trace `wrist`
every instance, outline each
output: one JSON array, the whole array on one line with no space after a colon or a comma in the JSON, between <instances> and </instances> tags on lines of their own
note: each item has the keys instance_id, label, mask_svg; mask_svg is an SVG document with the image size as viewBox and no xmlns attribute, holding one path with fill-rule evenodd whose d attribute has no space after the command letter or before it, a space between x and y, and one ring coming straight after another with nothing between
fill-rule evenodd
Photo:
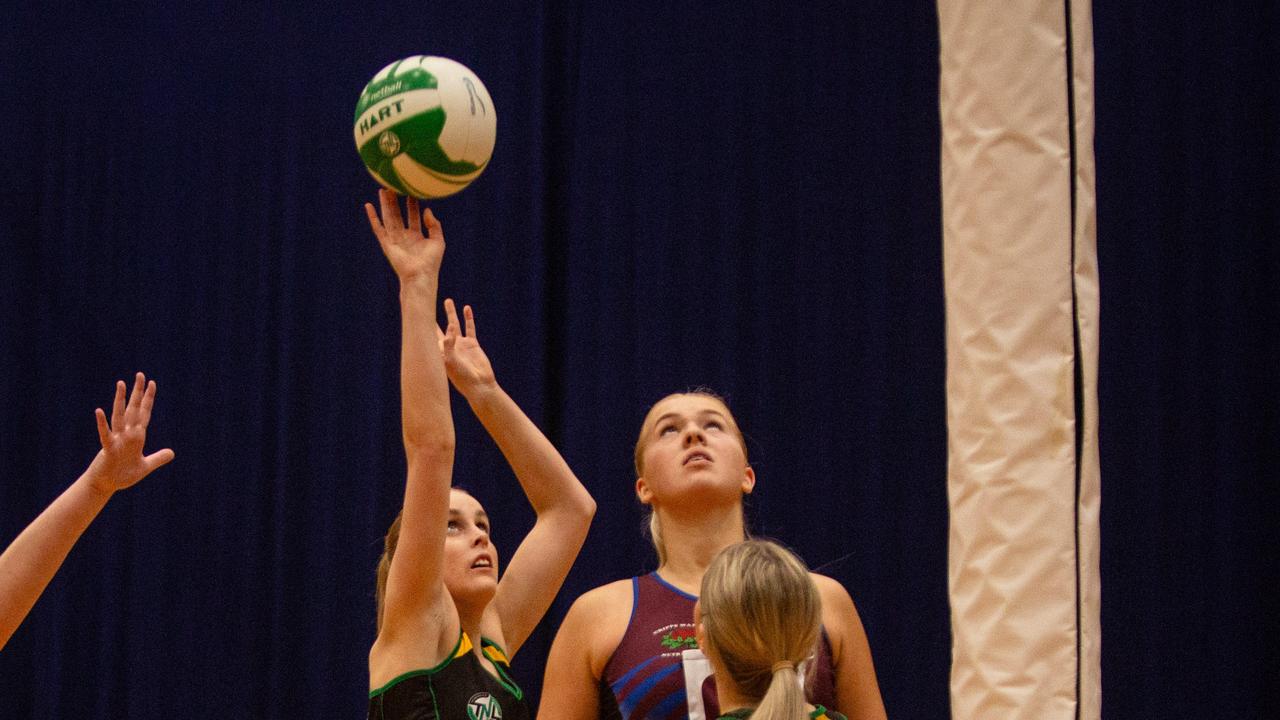
<instances>
[{"instance_id":1,"label":"wrist","mask_svg":"<svg viewBox=\"0 0 1280 720\"><path fill-rule=\"evenodd\" d=\"M87 493L104 503L116 492L117 488L111 480L103 467L105 460L104 452L100 450L86 470L76 482Z\"/></svg>"},{"instance_id":2,"label":"wrist","mask_svg":"<svg viewBox=\"0 0 1280 720\"><path fill-rule=\"evenodd\" d=\"M491 405L503 396L504 392L495 379L487 382L474 384L459 390L473 410L479 411Z\"/></svg>"},{"instance_id":3,"label":"wrist","mask_svg":"<svg viewBox=\"0 0 1280 720\"><path fill-rule=\"evenodd\" d=\"M402 298L426 294L435 295L438 288L438 279L434 273L423 272L415 275L400 278L400 294Z\"/></svg>"}]
</instances>

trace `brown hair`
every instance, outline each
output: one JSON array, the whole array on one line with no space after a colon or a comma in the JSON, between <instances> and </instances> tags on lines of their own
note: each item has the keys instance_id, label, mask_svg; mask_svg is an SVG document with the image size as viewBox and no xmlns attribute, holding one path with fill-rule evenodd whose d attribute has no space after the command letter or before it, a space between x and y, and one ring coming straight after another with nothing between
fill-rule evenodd
<instances>
[{"instance_id":1,"label":"brown hair","mask_svg":"<svg viewBox=\"0 0 1280 720\"><path fill-rule=\"evenodd\" d=\"M387 582L393 557L397 546L401 527L402 512L397 514L390 526L384 539L384 551L377 565L376 580L376 628L379 633L382 627Z\"/></svg>"},{"instance_id":2,"label":"brown hair","mask_svg":"<svg viewBox=\"0 0 1280 720\"><path fill-rule=\"evenodd\" d=\"M376 631L381 632L383 619L387 584L392 561L397 547L400 533L403 510L396 515L384 538L384 551L379 560L376 572ZM474 497L465 487L452 486L449 490L461 492Z\"/></svg>"},{"instance_id":3,"label":"brown hair","mask_svg":"<svg viewBox=\"0 0 1280 720\"><path fill-rule=\"evenodd\" d=\"M759 703L752 715L753 720L799 720L806 717L804 695L797 676L799 665L813 656L818 641L821 618L820 595L803 561L785 548L771 541L750 540L725 548L714 558L703 577L699 601L707 653L713 653L742 693Z\"/></svg>"},{"instance_id":4,"label":"brown hair","mask_svg":"<svg viewBox=\"0 0 1280 720\"><path fill-rule=\"evenodd\" d=\"M721 404L732 423L732 428L741 446L744 458L749 462L745 437L738 425L726 400L710 389L701 387L685 392L669 394L653 404L645 414L634 451L634 466L637 479L644 474L643 454L649 438L648 431L649 416L658 405L670 398L684 396L698 396L708 398ZM666 562L666 554L658 516L651 508L647 520L647 531L657 554L660 566ZM746 527L745 516L742 527Z\"/></svg>"}]
</instances>

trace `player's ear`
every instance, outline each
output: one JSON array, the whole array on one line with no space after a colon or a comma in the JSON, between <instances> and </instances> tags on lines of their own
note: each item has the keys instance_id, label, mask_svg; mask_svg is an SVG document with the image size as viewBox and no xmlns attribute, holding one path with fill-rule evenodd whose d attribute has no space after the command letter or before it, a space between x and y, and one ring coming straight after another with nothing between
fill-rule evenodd
<instances>
[{"instance_id":1,"label":"player's ear","mask_svg":"<svg viewBox=\"0 0 1280 720\"><path fill-rule=\"evenodd\" d=\"M652 491L649 489L644 477L640 477L636 479L635 488L636 495L640 502L645 505L650 505L652 498Z\"/></svg>"}]
</instances>

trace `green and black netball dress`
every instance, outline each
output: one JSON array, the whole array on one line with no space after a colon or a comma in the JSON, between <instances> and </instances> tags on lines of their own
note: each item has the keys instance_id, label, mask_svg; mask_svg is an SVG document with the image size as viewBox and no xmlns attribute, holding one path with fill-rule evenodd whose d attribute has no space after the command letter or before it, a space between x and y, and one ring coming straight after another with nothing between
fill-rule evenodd
<instances>
[{"instance_id":1,"label":"green and black netball dress","mask_svg":"<svg viewBox=\"0 0 1280 720\"><path fill-rule=\"evenodd\" d=\"M369 694L368 720L530 720L532 715L523 699L523 693L509 675L509 663L503 651L495 644L482 638L481 650L499 672L499 678L489 672L473 652L473 644L466 634L462 633L456 648L449 658L433 668L411 671L401 675Z\"/></svg>"},{"instance_id":2,"label":"green and black netball dress","mask_svg":"<svg viewBox=\"0 0 1280 720\"><path fill-rule=\"evenodd\" d=\"M847 720L846 716L840 713L833 711L829 711L821 706L816 706L809 716L810 720ZM746 720L750 718L752 713L752 709L739 709L720 716L719 720Z\"/></svg>"}]
</instances>

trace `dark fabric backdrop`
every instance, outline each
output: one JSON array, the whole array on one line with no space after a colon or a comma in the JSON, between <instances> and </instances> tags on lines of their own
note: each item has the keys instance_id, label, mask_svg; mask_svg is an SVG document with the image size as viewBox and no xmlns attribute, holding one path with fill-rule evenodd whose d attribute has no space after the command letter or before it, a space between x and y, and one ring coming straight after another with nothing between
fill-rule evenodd
<instances>
[{"instance_id":1,"label":"dark fabric backdrop","mask_svg":"<svg viewBox=\"0 0 1280 720\"><path fill-rule=\"evenodd\" d=\"M435 204L449 238L443 292L475 305L482 339L506 388L548 433L601 504L588 544L551 613L515 661L517 679L536 697L547 645L571 598L593 585L653 568L632 489L631 448L645 408L666 392L704 384L730 396L761 480L749 508L756 532L780 538L850 589L867 627L891 718L946 718L948 669L943 322L938 161L936 12L932 3L495 3L435 2L337 8L323 3L44 5L1 18L0 115L6 135L0 273L0 543L7 543L83 470L97 447L91 410L109 402L112 380L142 368L161 384L149 445L176 449L176 462L110 502L0 657L0 715L7 717L361 717L365 701L374 563L401 496L395 283L359 209L375 192L354 151L350 123L359 89L387 61L420 52L459 58L485 79L500 116L493 164L471 189ZM1261 715L1275 704L1276 627L1260 613L1274 583L1276 388L1276 109L1274 13L1259 0L1218 14L1206 41L1201 6L1129 5L1098 13L1100 247L1103 287L1104 693L1114 717ZM494 515L497 546L509 554L532 520L512 476L463 403L457 403L459 477Z\"/></svg>"},{"instance_id":2,"label":"dark fabric backdrop","mask_svg":"<svg viewBox=\"0 0 1280 720\"><path fill-rule=\"evenodd\" d=\"M1266 0L1205 5L1186 2L1097 3L1095 9L1099 247L1102 300L1100 376L1101 380L1103 708L1109 718L1280 718L1280 462L1280 110L1280 5Z\"/></svg>"}]
</instances>

